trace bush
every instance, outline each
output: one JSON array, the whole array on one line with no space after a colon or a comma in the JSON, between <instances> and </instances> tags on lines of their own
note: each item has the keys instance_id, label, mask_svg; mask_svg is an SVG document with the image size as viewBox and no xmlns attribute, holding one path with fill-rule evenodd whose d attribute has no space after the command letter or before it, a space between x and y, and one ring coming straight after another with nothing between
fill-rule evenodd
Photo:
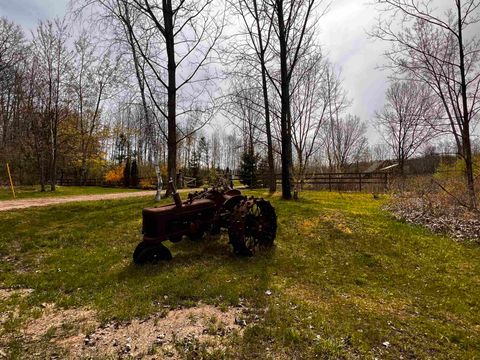
<instances>
[{"instance_id":1,"label":"bush","mask_svg":"<svg viewBox=\"0 0 480 360\"><path fill-rule=\"evenodd\" d=\"M153 179L142 179L139 183L139 187L142 189L148 190L152 189L156 189L157 185L157 184L156 180L152 178Z\"/></svg>"},{"instance_id":2,"label":"bush","mask_svg":"<svg viewBox=\"0 0 480 360\"><path fill-rule=\"evenodd\" d=\"M118 185L122 183L123 182L124 172L124 167L120 165L108 171L107 172L104 177L105 182L112 185Z\"/></svg>"},{"instance_id":3,"label":"bush","mask_svg":"<svg viewBox=\"0 0 480 360\"><path fill-rule=\"evenodd\" d=\"M443 187L444 197L452 198L455 198L466 204L469 202L468 197L468 191L465 179L465 163L463 159L458 159L452 163L441 163L433 176L433 181ZM477 197L480 190L480 155L476 155L474 158L474 174L476 181L475 185L477 192Z\"/></svg>"},{"instance_id":4,"label":"bush","mask_svg":"<svg viewBox=\"0 0 480 360\"><path fill-rule=\"evenodd\" d=\"M465 162L460 159L450 159L450 161L442 162L433 176L409 176L405 178L394 179L390 185L394 194L391 202L392 209L403 218L416 223L423 223L436 231L442 227L449 228L448 233L471 237L469 227L469 219L478 216L468 208L470 201L465 176ZM474 168L475 169L477 197L479 200L480 190L480 156L476 155L474 159L475 163Z\"/></svg>"},{"instance_id":5,"label":"bush","mask_svg":"<svg viewBox=\"0 0 480 360\"><path fill-rule=\"evenodd\" d=\"M464 179L465 169L465 161L462 159L457 159L454 163L448 162L442 162L438 167L435 173L435 178L440 180L447 179L455 178ZM479 178L480 176L480 155L475 155L473 159L474 177Z\"/></svg>"}]
</instances>

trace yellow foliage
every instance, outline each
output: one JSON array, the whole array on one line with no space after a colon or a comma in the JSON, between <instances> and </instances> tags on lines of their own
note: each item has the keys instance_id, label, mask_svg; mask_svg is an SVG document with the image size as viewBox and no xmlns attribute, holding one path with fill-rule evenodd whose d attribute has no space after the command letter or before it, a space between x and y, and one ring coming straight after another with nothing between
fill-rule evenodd
<instances>
[{"instance_id":1,"label":"yellow foliage","mask_svg":"<svg viewBox=\"0 0 480 360\"><path fill-rule=\"evenodd\" d=\"M160 172L162 177L166 178L168 175L167 169L167 165L163 164L160 167Z\"/></svg>"},{"instance_id":2,"label":"yellow foliage","mask_svg":"<svg viewBox=\"0 0 480 360\"><path fill-rule=\"evenodd\" d=\"M464 178L465 167L466 167L464 159L457 159L453 164L449 163L441 163L438 168L437 171L434 175L436 179L451 179L455 177L460 179ZM480 176L480 155L474 155L473 160L474 174L475 178Z\"/></svg>"},{"instance_id":3,"label":"yellow foliage","mask_svg":"<svg viewBox=\"0 0 480 360\"><path fill-rule=\"evenodd\" d=\"M105 181L109 183L119 183L123 181L124 171L124 167L120 165L108 171L105 175Z\"/></svg>"},{"instance_id":4,"label":"yellow foliage","mask_svg":"<svg viewBox=\"0 0 480 360\"><path fill-rule=\"evenodd\" d=\"M156 180L154 179L142 179L139 184L140 188L145 189L155 189L157 185Z\"/></svg>"}]
</instances>

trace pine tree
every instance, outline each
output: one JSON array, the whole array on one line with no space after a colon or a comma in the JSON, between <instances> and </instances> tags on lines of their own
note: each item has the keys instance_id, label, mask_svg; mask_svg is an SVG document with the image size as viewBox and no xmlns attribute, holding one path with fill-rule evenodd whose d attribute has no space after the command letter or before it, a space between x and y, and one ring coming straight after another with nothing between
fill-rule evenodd
<instances>
[{"instance_id":1,"label":"pine tree","mask_svg":"<svg viewBox=\"0 0 480 360\"><path fill-rule=\"evenodd\" d=\"M258 181L258 171L257 166L258 160L258 156L249 152L244 152L241 157L240 172L239 174L240 180L243 184L248 186L251 188L256 188Z\"/></svg>"},{"instance_id":2,"label":"pine tree","mask_svg":"<svg viewBox=\"0 0 480 360\"><path fill-rule=\"evenodd\" d=\"M131 182L131 165L130 158L128 157L125 164L124 171L124 178L123 176L124 185L125 187L129 187Z\"/></svg>"},{"instance_id":3,"label":"pine tree","mask_svg":"<svg viewBox=\"0 0 480 360\"><path fill-rule=\"evenodd\" d=\"M200 175L200 154L194 149L188 165L189 165L188 171L191 177L194 177L196 180L196 184L197 186L201 186L203 184L203 180Z\"/></svg>"},{"instance_id":4,"label":"pine tree","mask_svg":"<svg viewBox=\"0 0 480 360\"><path fill-rule=\"evenodd\" d=\"M138 168L136 160L134 159L132 162L131 166L130 175L130 185L133 187L138 187L139 183L138 172Z\"/></svg>"}]
</instances>

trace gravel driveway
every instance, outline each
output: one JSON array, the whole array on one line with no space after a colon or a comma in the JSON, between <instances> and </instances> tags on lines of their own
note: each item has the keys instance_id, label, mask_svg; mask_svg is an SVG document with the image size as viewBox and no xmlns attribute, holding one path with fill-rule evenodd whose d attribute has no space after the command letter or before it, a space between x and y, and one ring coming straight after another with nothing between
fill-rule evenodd
<instances>
[{"instance_id":1,"label":"gravel driveway","mask_svg":"<svg viewBox=\"0 0 480 360\"><path fill-rule=\"evenodd\" d=\"M91 195L67 196L46 198L28 199L10 200L0 201L0 211L4 211L28 208L33 207L38 207L54 205L72 202L94 201L99 200L110 200L137 197L148 196L155 197L156 191L150 191L126 192L105 194Z\"/></svg>"}]
</instances>

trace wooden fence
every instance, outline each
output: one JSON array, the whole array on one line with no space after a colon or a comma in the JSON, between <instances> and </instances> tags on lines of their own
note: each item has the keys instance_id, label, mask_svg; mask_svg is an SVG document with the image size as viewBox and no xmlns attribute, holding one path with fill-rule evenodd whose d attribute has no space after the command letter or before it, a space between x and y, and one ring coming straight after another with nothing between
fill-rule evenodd
<instances>
[{"instance_id":1,"label":"wooden fence","mask_svg":"<svg viewBox=\"0 0 480 360\"><path fill-rule=\"evenodd\" d=\"M107 182L103 179L97 179L93 178L82 181L78 179L72 178L61 178L57 180L57 184L63 186L90 186L109 187L113 187L118 186L123 187L123 183L118 183L118 184ZM182 185L177 181L177 186L181 187L190 188L195 188L197 185L197 179L192 177L183 177ZM142 183L147 184L147 188L156 189L157 179L155 178L138 178L139 187L142 187ZM163 186L165 189L168 183L165 178L163 181Z\"/></svg>"},{"instance_id":2,"label":"wooden fence","mask_svg":"<svg viewBox=\"0 0 480 360\"><path fill-rule=\"evenodd\" d=\"M57 184L63 186L78 186L82 185L87 186L106 186L105 180L101 179L87 179L83 181L77 180L79 179L69 178L62 178L57 180Z\"/></svg>"},{"instance_id":3,"label":"wooden fence","mask_svg":"<svg viewBox=\"0 0 480 360\"><path fill-rule=\"evenodd\" d=\"M106 182L103 178L98 179L92 178L86 179L82 181L78 179L72 178L61 178L57 180L57 184L63 186L91 186L108 187L123 186L123 183L113 184L115 183ZM152 184L151 187L154 188L156 184L156 178L138 178L139 185L143 181Z\"/></svg>"},{"instance_id":4,"label":"wooden fence","mask_svg":"<svg viewBox=\"0 0 480 360\"><path fill-rule=\"evenodd\" d=\"M381 172L376 172L372 173L328 173L308 174L303 181L292 179L292 184L300 190L320 190L337 191L384 192L388 190L391 177L391 173ZM102 179L87 179L83 185L88 186L113 186L109 184ZM69 186L80 185L78 179L68 178L63 178L58 181L59 185ZM187 188L196 186L196 178L183 177L184 185ZM152 185L155 189L156 179L139 179L139 183L143 180L148 180ZM268 175L262 176L265 188L268 186ZM277 174L277 184L281 186L281 174ZM166 186L166 182L164 182L164 187ZM122 186L122 184L117 185Z\"/></svg>"},{"instance_id":5,"label":"wooden fence","mask_svg":"<svg viewBox=\"0 0 480 360\"><path fill-rule=\"evenodd\" d=\"M307 175L303 181L292 179L292 183L300 190L318 190L341 191L352 191L383 192L387 191L389 186L390 174L383 172L379 172L375 173L329 173L311 174ZM281 185L281 174L277 174L277 184Z\"/></svg>"}]
</instances>

